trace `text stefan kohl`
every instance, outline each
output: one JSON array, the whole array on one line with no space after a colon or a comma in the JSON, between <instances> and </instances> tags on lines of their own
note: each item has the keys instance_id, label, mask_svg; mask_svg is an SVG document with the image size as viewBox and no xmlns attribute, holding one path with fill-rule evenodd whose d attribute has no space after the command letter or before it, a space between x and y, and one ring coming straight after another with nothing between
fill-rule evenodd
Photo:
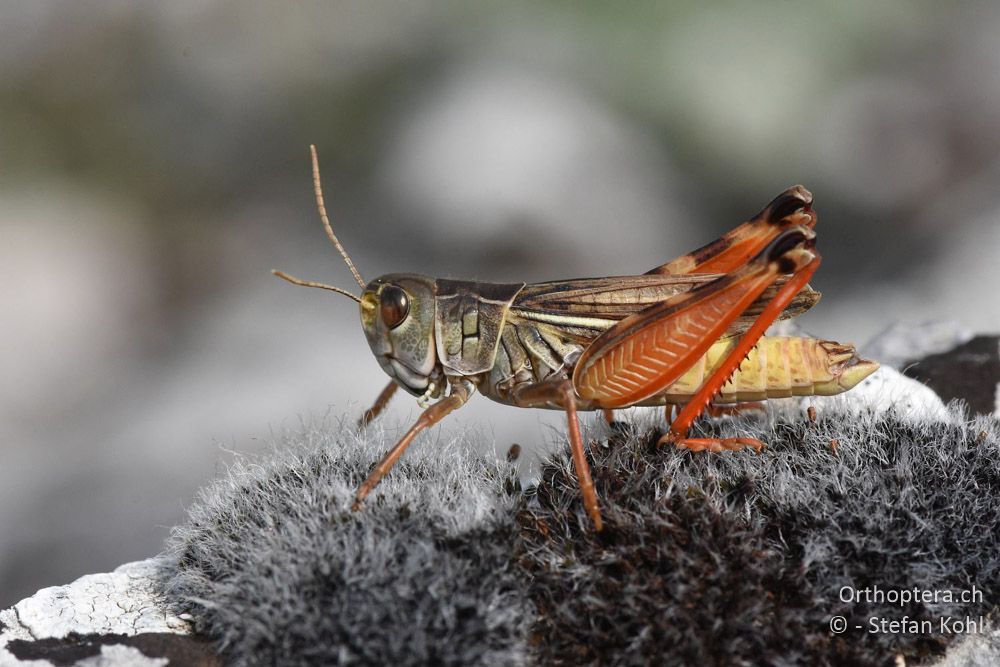
<instances>
[{"instance_id":1,"label":"text stefan kohl","mask_svg":"<svg viewBox=\"0 0 1000 667\"><path fill-rule=\"evenodd\" d=\"M875 617L869 617L867 630L869 634L950 634L955 635L980 633L985 630L986 626L985 618L981 616L975 617L968 616L960 617L944 616L936 620L926 619L914 619L907 616L895 619Z\"/></svg>"}]
</instances>

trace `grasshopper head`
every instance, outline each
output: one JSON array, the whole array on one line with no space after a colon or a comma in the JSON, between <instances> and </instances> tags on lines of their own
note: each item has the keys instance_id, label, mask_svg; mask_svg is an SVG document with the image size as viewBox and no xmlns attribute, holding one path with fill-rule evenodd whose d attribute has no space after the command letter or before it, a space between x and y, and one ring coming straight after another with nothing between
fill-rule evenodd
<instances>
[{"instance_id":1,"label":"grasshopper head","mask_svg":"<svg viewBox=\"0 0 1000 667\"><path fill-rule=\"evenodd\" d=\"M338 250L363 292L361 298L339 287L297 278L280 271L271 271L277 276L296 285L320 288L341 294L358 302L365 335L374 354L385 372L410 393L424 399L441 397L446 384L442 368L438 362L435 345L435 306L436 284L434 279L414 274L388 274L366 284L334 232L327 215L321 188L318 160L315 147L311 145L314 190L318 212L329 240Z\"/></svg>"},{"instance_id":2,"label":"grasshopper head","mask_svg":"<svg viewBox=\"0 0 1000 667\"><path fill-rule=\"evenodd\" d=\"M411 394L431 398L440 396L444 386L437 360L434 329L435 299L435 280L415 274L389 274L371 281L365 288L360 300L360 314L365 335L374 355L385 372Z\"/></svg>"}]
</instances>

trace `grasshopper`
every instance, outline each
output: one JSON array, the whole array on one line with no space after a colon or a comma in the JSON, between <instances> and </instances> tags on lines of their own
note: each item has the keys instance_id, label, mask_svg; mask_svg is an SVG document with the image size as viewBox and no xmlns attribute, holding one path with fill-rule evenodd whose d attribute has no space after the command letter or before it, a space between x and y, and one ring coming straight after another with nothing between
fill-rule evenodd
<instances>
[{"instance_id":1,"label":"grasshopper","mask_svg":"<svg viewBox=\"0 0 1000 667\"><path fill-rule=\"evenodd\" d=\"M383 410L399 386L416 397L425 411L391 450L378 462L356 492L353 509L357 509L418 435L466 403L476 391L495 401L512 406L557 409L566 412L571 450L585 508L597 531L604 525L581 437L577 411L602 410L609 421L613 410L633 406L666 406L669 428L659 442L688 450L722 452L750 447L759 452L765 445L757 439L688 437L690 425L709 407L791 396L832 395L847 391L877 369L879 364L859 358L853 345L809 338L764 336L773 321L792 317L814 306L820 295L807 284L819 265L812 194L800 185L782 192L756 215L713 242L640 275L576 279L533 284L437 279L415 274L388 274L366 283L334 233L325 209L315 146L311 147L313 182L319 216L327 234L362 289L362 294L273 271L291 283L335 291L358 302L363 329L374 356L391 380L361 421L363 427ZM683 406L671 421L674 406Z\"/></svg>"}]
</instances>

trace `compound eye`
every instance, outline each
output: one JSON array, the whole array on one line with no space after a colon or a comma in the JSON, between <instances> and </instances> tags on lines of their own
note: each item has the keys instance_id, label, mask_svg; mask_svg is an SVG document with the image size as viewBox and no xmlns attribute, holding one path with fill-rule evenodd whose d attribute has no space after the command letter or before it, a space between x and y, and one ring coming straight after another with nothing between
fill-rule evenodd
<instances>
[{"instance_id":1,"label":"compound eye","mask_svg":"<svg viewBox=\"0 0 1000 667\"><path fill-rule=\"evenodd\" d=\"M386 326L392 329L398 326L406 319L409 309L409 300L405 291L401 288L395 285L389 284L384 287L379 295L380 301L380 311L381 317Z\"/></svg>"}]
</instances>

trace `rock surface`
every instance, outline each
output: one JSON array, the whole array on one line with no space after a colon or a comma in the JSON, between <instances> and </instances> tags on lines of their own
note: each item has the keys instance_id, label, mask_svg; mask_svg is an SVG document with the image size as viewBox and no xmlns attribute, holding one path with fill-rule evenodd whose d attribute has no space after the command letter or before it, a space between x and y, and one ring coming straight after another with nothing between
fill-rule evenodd
<instances>
[{"instance_id":1,"label":"rock surface","mask_svg":"<svg viewBox=\"0 0 1000 667\"><path fill-rule=\"evenodd\" d=\"M929 386L945 401L960 399L967 403L971 411L1000 417L1000 335L977 336L947 351L927 356L922 359L912 361L904 367L903 374Z\"/></svg>"},{"instance_id":2,"label":"rock surface","mask_svg":"<svg viewBox=\"0 0 1000 667\"><path fill-rule=\"evenodd\" d=\"M942 353L966 342L973 338L973 333L955 322L947 321L930 321L917 324L901 323L894 324L877 335L861 348L864 357L878 361L884 366L888 366L900 370L910 361L934 354Z\"/></svg>"},{"instance_id":3,"label":"rock surface","mask_svg":"<svg viewBox=\"0 0 1000 667\"><path fill-rule=\"evenodd\" d=\"M67 585L45 588L0 613L0 666L30 664L36 667L51 665L110 666L210 665L218 664L210 647L206 642L192 636L190 622L167 611L157 591L158 576L166 564L161 557L122 565L110 573L86 575Z\"/></svg>"}]
</instances>

